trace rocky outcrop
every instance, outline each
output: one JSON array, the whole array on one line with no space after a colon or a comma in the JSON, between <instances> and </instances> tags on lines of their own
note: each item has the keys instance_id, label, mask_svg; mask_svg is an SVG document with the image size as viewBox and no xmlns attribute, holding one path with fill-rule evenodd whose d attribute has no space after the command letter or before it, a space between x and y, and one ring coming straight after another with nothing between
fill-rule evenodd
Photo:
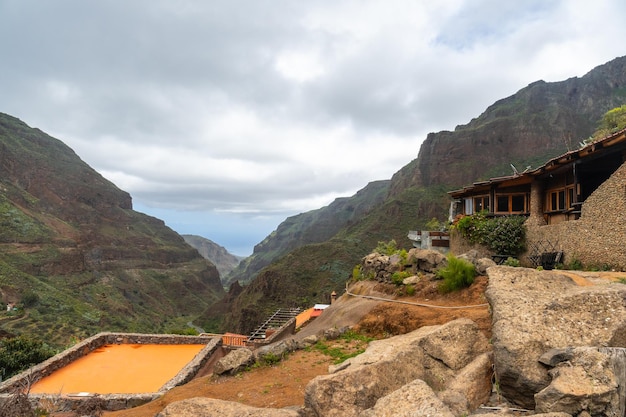
<instances>
[{"instance_id":1,"label":"rocky outcrop","mask_svg":"<svg viewBox=\"0 0 626 417\"><path fill-rule=\"evenodd\" d=\"M509 400L520 406L530 409L535 408L535 395L546 388L552 381L548 366L539 362L540 357L550 349L587 346L625 346L626 336L626 288L623 284L577 285L576 281L565 272L553 271L538 271L530 269L498 266L488 269L489 283L486 295L491 305L493 314L493 340L495 371L501 392ZM561 369L561 375L567 371Z\"/></svg>"},{"instance_id":2,"label":"rocky outcrop","mask_svg":"<svg viewBox=\"0 0 626 417\"><path fill-rule=\"evenodd\" d=\"M254 362L254 354L249 348L239 348L233 350L223 357L218 360L215 364L213 372L217 375L221 375L227 373L232 375L239 372Z\"/></svg>"},{"instance_id":3,"label":"rocky outcrop","mask_svg":"<svg viewBox=\"0 0 626 417\"><path fill-rule=\"evenodd\" d=\"M154 417L214 417L214 416L227 417L298 417L299 413L295 410L285 409L259 408L249 406L239 403L219 400L209 398L199 397L172 403Z\"/></svg>"},{"instance_id":4,"label":"rocky outcrop","mask_svg":"<svg viewBox=\"0 0 626 417\"><path fill-rule=\"evenodd\" d=\"M332 374L317 377L306 386L304 415L312 417L357 416L372 407L371 416L382 415L385 402L393 401L395 397L416 399L417 406L431 407L432 399L422 402L424 390L423 384L401 388L419 379L442 395L441 402L463 412L474 409L489 397L491 390L491 371L488 342L472 320L460 319L443 325L423 327L411 333L371 343L363 354L348 360ZM472 374L472 384L477 390L459 389L455 382L458 377L467 379ZM423 394L412 394L416 390ZM390 394L391 398L381 399ZM380 404L376 410L376 404L380 400ZM438 401L436 407L441 407Z\"/></svg>"},{"instance_id":5,"label":"rocky outcrop","mask_svg":"<svg viewBox=\"0 0 626 417\"><path fill-rule=\"evenodd\" d=\"M409 271L416 275L405 278L402 283L406 285L414 284L419 281L424 277L433 279L435 277L437 270L447 265L447 257L437 250L413 248L409 250L405 260L399 255L390 256L374 252L369 254L362 259L361 264L361 275L367 279L388 283L396 283L394 280L394 273L401 271ZM494 261L490 259L480 257L476 250L471 250L466 253L459 255L458 258L463 259L473 264L478 274L484 275L489 267L496 265Z\"/></svg>"}]
</instances>

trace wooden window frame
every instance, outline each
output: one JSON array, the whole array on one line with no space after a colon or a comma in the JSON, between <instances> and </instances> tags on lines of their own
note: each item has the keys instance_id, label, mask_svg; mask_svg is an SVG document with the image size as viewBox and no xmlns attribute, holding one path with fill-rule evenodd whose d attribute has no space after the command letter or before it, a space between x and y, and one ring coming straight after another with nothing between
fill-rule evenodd
<instances>
[{"instance_id":1,"label":"wooden window frame","mask_svg":"<svg viewBox=\"0 0 626 417\"><path fill-rule=\"evenodd\" d=\"M546 192L546 200L545 198L546 206L545 211L548 213L556 213L565 212L574 208L575 191L573 185L568 185L568 186L557 188L552 188Z\"/></svg>"},{"instance_id":2,"label":"wooden window frame","mask_svg":"<svg viewBox=\"0 0 626 417\"><path fill-rule=\"evenodd\" d=\"M478 213L484 210L490 211L490 197L487 193L483 195L473 196L472 198L474 213ZM482 208L479 209L477 203L479 200Z\"/></svg>"},{"instance_id":3,"label":"wooden window frame","mask_svg":"<svg viewBox=\"0 0 626 417\"><path fill-rule=\"evenodd\" d=\"M496 203L494 209L494 214L523 214L528 213L528 197L527 193L519 192L512 193L500 193L496 194L495 199ZM523 197L523 210L513 210L513 197ZM500 210L500 198L506 198L506 202L507 210Z\"/></svg>"}]
</instances>

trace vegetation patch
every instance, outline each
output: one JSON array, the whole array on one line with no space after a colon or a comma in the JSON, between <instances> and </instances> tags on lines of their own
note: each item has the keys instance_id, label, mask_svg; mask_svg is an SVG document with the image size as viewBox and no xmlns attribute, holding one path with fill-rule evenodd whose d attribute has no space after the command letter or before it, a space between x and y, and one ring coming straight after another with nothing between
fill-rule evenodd
<instances>
[{"instance_id":1,"label":"vegetation patch","mask_svg":"<svg viewBox=\"0 0 626 417\"><path fill-rule=\"evenodd\" d=\"M446 266L439 269L436 274L438 278L444 280L438 285L439 292L446 293L462 289L470 286L473 282L476 275L476 271L474 265L466 260L460 259L451 254L449 254L447 259L448 261Z\"/></svg>"},{"instance_id":2,"label":"vegetation patch","mask_svg":"<svg viewBox=\"0 0 626 417\"><path fill-rule=\"evenodd\" d=\"M453 227L458 230L461 236L473 243L481 244L487 247L496 254L515 256L524 251L526 246L525 238L526 232L524 224L526 217L513 215L511 216L487 217L485 211L468 216L461 217Z\"/></svg>"},{"instance_id":3,"label":"vegetation patch","mask_svg":"<svg viewBox=\"0 0 626 417\"><path fill-rule=\"evenodd\" d=\"M370 341L374 340L374 339L352 330L350 330L342 334L338 339L330 341L326 340L319 340L316 344L309 348L317 350L325 355L330 356L333 360L333 364L339 364L352 357L354 357L364 352Z\"/></svg>"}]
</instances>

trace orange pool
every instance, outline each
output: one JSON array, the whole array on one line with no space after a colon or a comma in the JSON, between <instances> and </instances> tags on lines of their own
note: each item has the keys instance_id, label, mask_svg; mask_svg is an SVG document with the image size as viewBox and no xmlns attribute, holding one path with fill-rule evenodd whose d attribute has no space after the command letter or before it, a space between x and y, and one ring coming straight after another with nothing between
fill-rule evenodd
<instances>
[{"instance_id":1,"label":"orange pool","mask_svg":"<svg viewBox=\"0 0 626 417\"><path fill-rule=\"evenodd\" d=\"M80 393L115 394L147 393L156 392L168 381L176 375L205 345L198 344L186 345L131 344L121 344L117 345L106 345L93 351L36 382L31 388L30 393L53 394L76 394Z\"/></svg>"}]
</instances>

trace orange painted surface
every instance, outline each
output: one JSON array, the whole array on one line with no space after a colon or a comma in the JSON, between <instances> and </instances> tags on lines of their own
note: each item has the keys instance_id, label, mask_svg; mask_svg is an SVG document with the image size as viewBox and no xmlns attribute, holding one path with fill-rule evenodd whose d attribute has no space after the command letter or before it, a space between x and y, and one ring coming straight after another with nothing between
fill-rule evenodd
<instances>
[{"instance_id":1,"label":"orange painted surface","mask_svg":"<svg viewBox=\"0 0 626 417\"><path fill-rule=\"evenodd\" d=\"M37 382L31 388L31 393L63 394L88 393L108 394L115 393L125 394L136 393L148 393L155 392L178 373L205 345L198 344L190 345L123 344L119 345L106 345L89 353Z\"/></svg>"},{"instance_id":2,"label":"orange painted surface","mask_svg":"<svg viewBox=\"0 0 626 417\"><path fill-rule=\"evenodd\" d=\"M313 311L313 308L309 308L296 316L296 328L298 328L311 319L311 315Z\"/></svg>"}]
</instances>

